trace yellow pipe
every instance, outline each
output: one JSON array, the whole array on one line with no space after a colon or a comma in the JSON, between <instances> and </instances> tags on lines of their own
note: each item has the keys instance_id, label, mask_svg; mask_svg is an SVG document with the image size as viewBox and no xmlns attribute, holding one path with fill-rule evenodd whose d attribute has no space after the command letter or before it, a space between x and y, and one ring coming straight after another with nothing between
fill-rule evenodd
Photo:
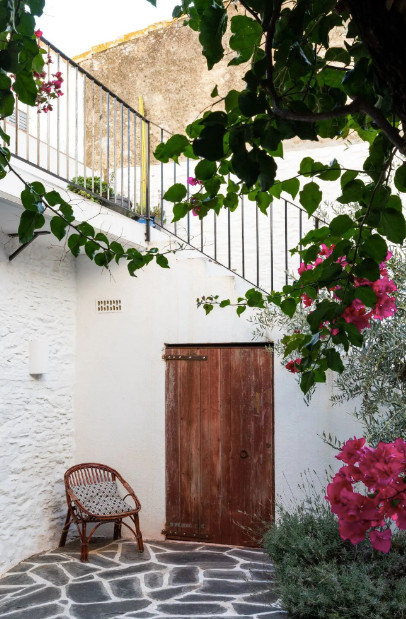
<instances>
[{"instance_id":1,"label":"yellow pipe","mask_svg":"<svg viewBox=\"0 0 406 619\"><path fill-rule=\"evenodd\" d=\"M143 213L146 208L147 177L147 138L146 127L145 123L141 120L141 185L140 202L141 212ZM141 95L139 98L139 111L142 116L144 116L144 105L143 98Z\"/></svg>"}]
</instances>

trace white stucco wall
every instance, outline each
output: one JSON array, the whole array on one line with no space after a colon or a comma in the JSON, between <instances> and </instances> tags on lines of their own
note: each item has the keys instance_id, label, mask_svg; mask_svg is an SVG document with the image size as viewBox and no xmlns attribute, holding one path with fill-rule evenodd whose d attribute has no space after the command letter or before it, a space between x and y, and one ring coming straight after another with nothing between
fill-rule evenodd
<instances>
[{"instance_id":1,"label":"white stucco wall","mask_svg":"<svg viewBox=\"0 0 406 619\"><path fill-rule=\"evenodd\" d=\"M1 228L0 237L0 443L0 573L33 553L52 548L57 544L65 512L63 474L73 460L73 389L75 354L75 314L76 298L74 261L45 237L38 239L9 263L8 255L19 245L9 239L4 230L11 231L16 214L15 209L2 203L0 207ZM48 372L34 377L29 374L29 340L42 341L48 350Z\"/></svg>"},{"instance_id":2,"label":"white stucco wall","mask_svg":"<svg viewBox=\"0 0 406 619\"><path fill-rule=\"evenodd\" d=\"M224 270L199 258L180 255L171 259L171 269L166 271L152 265L135 279L130 279L124 267L114 267L111 274L101 272L85 259L79 259L77 326L78 339L75 420L76 444L75 461L101 461L119 470L134 488L142 503L141 525L145 538L159 539L165 521L165 362L161 359L164 343L223 343L252 341L252 327L245 317L238 318L232 309L216 310L206 317L202 309L196 310L195 299L204 294L216 293L225 298L236 296L235 279ZM277 495L290 494L290 487L297 495L297 484L301 482L300 473L306 469L316 470L322 476L333 459L333 451L318 437L324 430L328 433L333 420L337 418L339 427L343 411L331 410L329 399L331 384L320 386L310 406L304 403L295 379L275 359L275 462ZM97 299L121 299L122 313L97 314L95 308ZM243 287L239 280L237 294L241 294Z\"/></svg>"}]
</instances>

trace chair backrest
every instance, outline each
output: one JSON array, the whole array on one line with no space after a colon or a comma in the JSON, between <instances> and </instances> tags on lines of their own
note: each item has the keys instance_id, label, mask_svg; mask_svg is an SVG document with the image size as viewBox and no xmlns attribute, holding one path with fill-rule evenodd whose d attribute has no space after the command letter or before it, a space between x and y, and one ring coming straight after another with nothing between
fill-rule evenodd
<instances>
[{"instance_id":1,"label":"chair backrest","mask_svg":"<svg viewBox=\"0 0 406 619\"><path fill-rule=\"evenodd\" d=\"M94 463L83 463L74 466L67 470L64 476L65 485L67 489L77 486L83 486L95 484L103 482L114 481L118 478L121 482L121 476L113 469L105 465Z\"/></svg>"}]
</instances>

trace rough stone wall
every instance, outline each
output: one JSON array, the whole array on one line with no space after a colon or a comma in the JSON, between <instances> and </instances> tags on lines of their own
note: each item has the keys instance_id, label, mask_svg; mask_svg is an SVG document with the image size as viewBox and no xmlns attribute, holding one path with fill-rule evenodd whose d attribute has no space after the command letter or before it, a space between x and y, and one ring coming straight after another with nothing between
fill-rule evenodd
<instances>
[{"instance_id":1,"label":"rough stone wall","mask_svg":"<svg viewBox=\"0 0 406 619\"><path fill-rule=\"evenodd\" d=\"M62 257L61 248L52 246L43 239L38 239L12 261L8 260L10 239L0 232L0 307L1 311L0 334L0 520L0 574L14 564L34 553L57 546L65 513L63 474L73 460L73 412L76 294L75 266L70 256ZM29 374L29 340L42 340L49 345L49 371L35 378Z\"/></svg>"},{"instance_id":2,"label":"rough stone wall","mask_svg":"<svg viewBox=\"0 0 406 619\"><path fill-rule=\"evenodd\" d=\"M135 36L115 45L108 46L102 51L95 50L76 58L82 67L96 77L112 91L137 110L139 110L138 96L144 97L145 116L159 125L173 132L183 132L186 125L193 121L206 106L214 103L209 94L217 83L220 97L233 88L240 90L245 86L241 79L247 69L246 65L228 68L231 50L226 48L225 59L209 71L198 40L198 33L183 25L182 20L176 20L166 25L148 30L141 36Z\"/></svg>"}]
</instances>

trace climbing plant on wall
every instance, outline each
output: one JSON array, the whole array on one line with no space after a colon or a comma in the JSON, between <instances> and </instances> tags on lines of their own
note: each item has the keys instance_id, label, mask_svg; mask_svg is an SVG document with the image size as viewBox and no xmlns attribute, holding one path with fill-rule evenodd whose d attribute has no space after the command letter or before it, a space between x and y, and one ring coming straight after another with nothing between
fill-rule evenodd
<instances>
[{"instance_id":1,"label":"climbing plant on wall","mask_svg":"<svg viewBox=\"0 0 406 619\"><path fill-rule=\"evenodd\" d=\"M343 372L341 354L352 346L362 347L364 331L369 328L372 318L391 317L396 310L394 288L384 273L389 243L403 243L406 233L400 193L406 192L406 141L404 133L406 114L405 46L406 14L403 2L378 0L371 6L370 0L299 0L295 1L270 0L184 0L174 10L174 17L185 15L185 23L197 32L209 70L224 57L224 37L229 24L231 56L229 67L245 63L247 68L241 90L223 94L225 111L208 111L186 129L186 135L175 135L157 149L156 155L162 162L183 154L203 158L196 167L196 177L202 184L192 203L186 200L186 189L180 182L168 191L165 198L174 203L174 220L180 219L192 208L203 218L210 210L236 209L241 194L256 202L261 211L266 212L272 200L284 191L298 200L310 217L324 200L320 181L340 181L337 201L344 205L357 204L357 209L332 217L326 225L305 235L294 252L301 252L302 264L296 279L280 291L266 295L252 289L236 302L239 314L249 307L263 307L276 303L287 316L293 316L303 302L311 306L304 330L284 337L284 355L301 377L300 386L306 394L315 383L326 381L326 369ZM306 156L290 178L278 178L278 157L282 155L284 142L295 137L302 140L345 139L353 135L369 144L369 153L358 169L350 169L336 160L327 166ZM209 313L216 303L225 308L230 302L213 296L200 299L204 309ZM330 44L332 34L342 36L339 46ZM218 94L216 87L212 94L216 101Z\"/></svg>"}]
</instances>

